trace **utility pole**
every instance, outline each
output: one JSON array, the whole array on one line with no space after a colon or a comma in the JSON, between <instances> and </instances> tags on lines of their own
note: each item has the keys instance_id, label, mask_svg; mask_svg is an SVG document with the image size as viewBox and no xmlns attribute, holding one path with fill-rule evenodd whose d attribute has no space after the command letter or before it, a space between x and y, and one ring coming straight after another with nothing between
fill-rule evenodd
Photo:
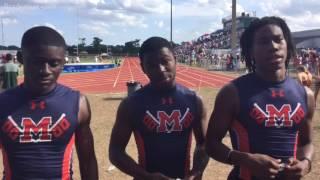
<instances>
[{"instance_id":1,"label":"utility pole","mask_svg":"<svg viewBox=\"0 0 320 180\"><path fill-rule=\"evenodd\" d=\"M79 57L79 39L80 41L79 34L79 7L77 6L79 6L77 3L76 16L76 21L77 25L76 26L77 39L76 43L77 41L77 57Z\"/></svg>"},{"instance_id":2,"label":"utility pole","mask_svg":"<svg viewBox=\"0 0 320 180\"><path fill-rule=\"evenodd\" d=\"M231 51L233 56L235 56L236 47L237 41L237 37L236 28L237 30L236 23L236 0L232 0L232 23L231 38Z\"/></svg>"},{"instance_id":3,"label":"utility pole","mask_svg":"<svg viewBox=\"0 0 320 180\"><path fill-rule=\"evenodd\" d=\"M3 20L2 16L1 18L1 33L2 41L2 45L5 46L4 33Z\"/></svg>"},{"instance_id":4,"label":"utility pole","mask_svg":"<svg viewBox=\"0 0 320 180\"><path fill-rule=\"evenodd\" d=\"M171 46L173 44L172 37L172 0L171 1L171 7L170 5L171 9L170 14L171 12L170 17L170 38Z\"/></svg>"}]
</instances>

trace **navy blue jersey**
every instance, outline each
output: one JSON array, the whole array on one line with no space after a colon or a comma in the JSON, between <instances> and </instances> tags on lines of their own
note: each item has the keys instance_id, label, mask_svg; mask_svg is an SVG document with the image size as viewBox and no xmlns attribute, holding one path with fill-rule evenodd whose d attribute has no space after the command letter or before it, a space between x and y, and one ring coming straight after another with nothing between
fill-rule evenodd
<instances>
[{"instance_id":1,"label":"navy blue jersey","mask_svg":"<svg viewBox=\"0 0 320 180\"><path fill-rule=\"evenodd\" d=\"M0 95L0 134L4 164L4 179L9 180L30 180L51 179L56 180L61 179L65 180L72 179L72 173L71 164L72 154L75 138L74 133L78 123L77 117L79 109L79 93L61 85L57 85L55 89L47 95L39 97L32 97L22 85L6 91Z\"/></svg>"},{"instance_id":2,"label":"navy blue jersey","mask_svg":"<svg viewBox=\"0 0 320 180\"><path fill-rule=\"evenodd\" d=\"M305 121L305 117L307 112L307 95L305 89L295 80L287 76L284 81L277 83L273 83L262 80L256 74L252 73L234 80L233 83L236 86L240 100L240 110L237 117L239 118L233 121L230 132L232 144L233 148L240 151L245 152L265 154L284 161L291 157L296 157L296 153L298 140L298 135L301 124ZM256 179L251 176L250 171L243 167L235 167L230 175L243 179Z\"/></svg>"},{"instance_id":3,"label":"navy blue jersey","mask_svg":"<svg viewBox=\"0 0 320 180\"><path fill-rule=\"evenodd\" d=\"M169 91L162 93L157 92L151 85L147 85L133 94L129 97L132 102L136 102L136 106L132 107L132 119L129 119L132 123L134 134L138 149L139 157L139 164L149 172L159 172L167 176L174 178L183 178L190 170L190 150L192 135L192 127L195 120L201 120L197 117L197 112L196 97L195 93L180 85L178 85Z\"/></svg>"}]
</instances>

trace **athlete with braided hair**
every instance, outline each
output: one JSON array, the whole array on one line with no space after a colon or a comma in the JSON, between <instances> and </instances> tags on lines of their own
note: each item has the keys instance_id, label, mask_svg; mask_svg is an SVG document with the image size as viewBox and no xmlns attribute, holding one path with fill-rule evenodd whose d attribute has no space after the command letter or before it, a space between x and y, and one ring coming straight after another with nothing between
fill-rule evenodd
<instances>
[{"instance_id":1,"label":"athlete with braided hair","mask_svg":"<svg viewBox=\"0 0 320 180\"><path fill-rule=\"evenodd\" d=\"M236 79L221 89L216 98L214 109L211 116L208 128L206 146L208 154L217 161L230 164L235 166L227 178L231 180L246 179L299 179L307 174L311 171L311 163L313 154L312 135L312 119L314 111L314 99L312 91L308 87L304 87L295 80L287 76L286 70L290 60L294 55L294 45L291 39L291 33L285 21L278 17L264 17L260 19L254 20L244 32L241 38L240 43L242 54L246 62L247 67L251 73L247 74ZM223 144L222 139L229 130L232 144L232 149Z\"/></svg>"}]
</instances>

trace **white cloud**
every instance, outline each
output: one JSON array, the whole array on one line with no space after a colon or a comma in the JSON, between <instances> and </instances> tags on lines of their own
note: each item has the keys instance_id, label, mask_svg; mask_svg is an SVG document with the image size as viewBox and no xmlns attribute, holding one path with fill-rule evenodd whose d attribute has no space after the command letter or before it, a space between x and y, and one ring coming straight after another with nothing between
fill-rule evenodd
<instances>
[{"instance_id":1,"label":"white cloud","mask_svg":"<svg viewBox=\"0 0 320 180\"><path fill-rule=\"evenodd\" d=\"M199 0L197 1L201 4L208 4L209 2L209 0Z\"/></svg>"},{"instance_id":2,"label":"white cloud","mask_svg":"<svg viewBox=\"0 0 320 180\"><path fill-rule=\"evenodd\" d=\"M215 22L211 22L213 23L210 23L209 32L213 32L217 30L222 28L222 26L220 22L219 23Z\"/></svg>"},{"instance_id":3,"label":"white cloud","mask_svg":"<svg viewBox=\"0 0 320 180\"><path fill-rule=\"evenodd\" d=\"M266 15L267 14L273 14L275 13L281 15L288 15L293 16L298 15L307 11L311 11L313 13L318 13L320 8L320 1L316 0L302 0L304 1L298 0L284 0L280 3L276 0L270 0L263 2L259 3L259 5Z\"/></svg>"},{"instance_id":4,"label":"white cloud","mask_svg":"<svg viewBox=\"0 0 320 180\"><path fill-rule=\"evenodd\" d=\"M197 0L196 2L192 1L186 1L183 3L176 5L174 5L174 15L178 17L184 17L188 16L197 17L219 17L220 20L223 17L231 15L232 7L231 1L227 0L216 1L214 0L208 1L210 0ZM239 4L237 4L237 12L241 12L245 11L243 7Z\"/></svg>"},{"instance_id":5,"label":"white cloud","mask_svg":"<svg viewBox=\"0 0 320 180\"><path fill-rule=\"evenodd\" d=\"M99 21L93 21L88 24L80 24L79 27L83 30L90 32L92 33L90 34L95 34L103 36L112 35L114 34L112 33L108 30L111 27L107 24Z\"/></svg>"},{"instance_id":6,"label":"white cloud","mask_svg":"<svg viewBox=\"0 0 320 180\"><path fill-rule=\"evenodd\" d=\"M261 2L259 5L265 15L270 16L274 15L279 16L285 19L290 27L292 31L298 31L302 30L319 28L320 26L320 10L319 12L320 6L320 1L316 0L305 0L301 1L295 0L285 0L280 3L276 0L268 0L270 1Z\"/></svg>"},{"instance_id":7,"label":"white cloud","mask_svg":"<svg viewBox=\"0 0 320 180\"><path fill-rule=\"evenodd\" d=\"M289 16L284 16L284 18L288 24L292 32L293 31L299 31L311 29L319 29L320 27L320 13L316 14L309 12L311 11L306 11L305 13L295 17Z\"/></svg>"},{"instance_id":8,"label":"white cloud","mask_svg":"<svg viewBox=\"0 0 320 180\"><path fill-rule=\"evenodd\" d=\"M3 9L1 10L0 8L0 20L2 24L3 22L3 25L16 24L18 23L18 20L13 16L11 14L7 9Z\"/></svg>"},{"instance_id":9,"label":"white cloud","mask_svg":"<svg viewBox=\"0 0 320 180\"><path fill-rule=\"evenodd\" d=\"M119 26L124 27L138 27L145 28L149 26L144 22L145 20L143 16L135 15L128 15L124 13L118 11L104 10L96 9L92 9L90 10L84 11L79 11L82 13L80 14L81 18L83 18L87 19L90 21L99 21L102 23L107 23L111 25Z\"/></svg>"},{"instance_id":10,"label":"white cloud","mask_svg":"<svg viewBox=\"0 0 320 180\"><path fill-rule=\"evenodd\" d=\"M121 8L122 9L128 12L143 13L158 13L162 14L170 11L170 4L168 1L164 0L115 0L116 4L120 6Z\"/></svg>"},{"instance_id":11,"label":"white cloud","mask_svg":"<svg viewBox=\"0 0 320 180\"><path fill-rule=\"evenodd\" d=\"M18 20L14 18L3 18L2 21L3 25L18 24Z\"/></svg>"},{"instance_id":12,"label":"white cloud","mask_svg":"<svg viewBox=\"0 0 320 180\"><path fill-rule=\"evenodd\" d=\"M164 26L164 22L163 21L159 21L158 23L157 21L157 25L160 29L161 28Z\"/></svg>"}]
</instances>

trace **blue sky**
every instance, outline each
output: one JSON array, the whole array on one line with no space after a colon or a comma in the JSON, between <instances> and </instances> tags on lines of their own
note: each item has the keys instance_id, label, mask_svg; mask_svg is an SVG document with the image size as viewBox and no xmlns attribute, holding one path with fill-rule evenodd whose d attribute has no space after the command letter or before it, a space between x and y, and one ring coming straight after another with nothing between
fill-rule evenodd
<instances>
[{"instance_id":1,"label":"blue sky","mask_svg":"<svg viewBox=\"0 0 320 180\"><path fill-rule=\"evenodd\" d=\"M104 44L112 45L121 44L136 39L140 39L142 41L151 36L160 36L170 39L170 0L0 0L0 16L3 26L3 34L0 30L0 44L5 46L12 45L20 46L20 42L23 32L32 27L38 25L46 25L54 28L60 32L65 38L69 45L75 44L79 42L78 38L86 38L86 44L91 44L93 37L98 37L102 39ZM190 41L205 33L209 33L222 28L221 19L231 15L231 4L232 0L173 0L173 40L178 43L185 41ZM320 29L320 0L237 0L237 12L246 12L251 14L255 13L257 17L275 15L285 18L292 31L297 31L309 29ZM2 40L2 33L4 37Z\"/></svg>"}]
</instances>

